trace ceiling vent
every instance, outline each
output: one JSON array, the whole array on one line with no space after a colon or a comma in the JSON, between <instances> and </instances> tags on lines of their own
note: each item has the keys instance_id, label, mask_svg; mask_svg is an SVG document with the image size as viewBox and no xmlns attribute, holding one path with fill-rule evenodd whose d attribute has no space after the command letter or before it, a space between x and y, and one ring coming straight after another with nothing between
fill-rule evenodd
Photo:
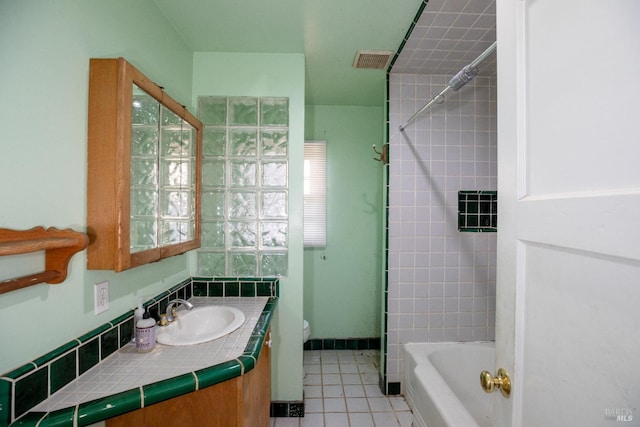
<instances>
[{"instance_id":1,"label":"ceiling vent","mask_svg":"<svg viewBox=\"0 0 640 427\"><path fill-rule=\"evenodd\" d=\"M384 69L387 67L390 60L394 52L392 51L361 50L359 50L356 54L353 64L353 68L364 69Z\"/></svg>"}]
</instances>

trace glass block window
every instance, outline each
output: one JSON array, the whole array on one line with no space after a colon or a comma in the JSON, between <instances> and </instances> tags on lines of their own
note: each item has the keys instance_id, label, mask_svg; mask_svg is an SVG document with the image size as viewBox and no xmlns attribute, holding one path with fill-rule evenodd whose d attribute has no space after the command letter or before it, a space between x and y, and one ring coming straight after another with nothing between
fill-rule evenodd
<instances>
[{"instance_id":1,"label":"glass block window","mask_svg":"<svg viewBox=\"0 0 640 427\"><path fill-rule=\"evenodd\" d=\"M203 134L202 207L202 246L198 253L197 269L199 276L286 276L288 267L288 157L289 135L289 98L223 97L199 97L198 102L198 116L205 126Z\"/></svg>"},{"instance_id":2,"label":"glass block window","mask_svg":"<svg viewBox=\"0 0 640 427\"><path fill-rule=\"evenodd\" d=\"M497 232L497 191L458 191L458 229L462 232Z\"/></svg>"}]
</instances>

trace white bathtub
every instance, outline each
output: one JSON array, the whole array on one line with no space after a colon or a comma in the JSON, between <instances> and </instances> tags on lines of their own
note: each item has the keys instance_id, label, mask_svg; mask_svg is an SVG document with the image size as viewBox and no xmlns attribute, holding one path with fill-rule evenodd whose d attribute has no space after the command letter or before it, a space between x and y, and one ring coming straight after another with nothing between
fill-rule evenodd
<instances>
[{"instance_id":1,"label":"white bathtub","mask_svg":"<svg viewBox=\"0 0 640 427\"><path fill-rule=\"evenodd\" d=\"M495 349L494 343L484 342L473 342L469 343L409 343L404 345L404 380L402 384L405 398L413 413L413 422L415 427L492 427L492 413L493 401L492 396L484 392L480 385L480 372L484 370L491 371L494 365Z\"/></svg>"}]
</instances>

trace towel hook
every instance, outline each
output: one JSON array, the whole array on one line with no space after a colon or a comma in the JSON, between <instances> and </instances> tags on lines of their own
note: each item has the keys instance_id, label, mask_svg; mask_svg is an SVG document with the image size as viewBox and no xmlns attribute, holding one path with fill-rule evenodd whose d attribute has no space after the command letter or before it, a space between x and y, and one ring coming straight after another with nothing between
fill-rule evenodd
<instances>
[{"instance_id":1,"label":"towel hook","mask_svg":"<svg viewBox=\"0 0 640 427\"><path fill-rule=\"evenodd\" d=\"M387 162L387 148L386 144L382 144L382 151L380 152L376 149L376 145L372 145L372 147L373 151L379 156L378 158L374 157L374 160L379 161L386 165Z\"/></svg>"}]
</instances>

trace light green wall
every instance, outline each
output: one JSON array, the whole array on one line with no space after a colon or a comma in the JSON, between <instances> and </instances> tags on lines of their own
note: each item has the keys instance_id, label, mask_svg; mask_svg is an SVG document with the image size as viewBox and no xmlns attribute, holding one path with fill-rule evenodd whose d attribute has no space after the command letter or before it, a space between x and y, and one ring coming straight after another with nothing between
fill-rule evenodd
<instances>
[{"instance_id":1,"label":"light green wall","mask_svg":"<svg viewBox=\"0 0 640 427\"><path fill-rule=\"evenodd\" d=\"M307 139L326 139L329 143L329 245L324 252L302 251L302 168L304 129L304 55L191 53L150 0L74 1L0 0L0 145L0 201L0 228L26 229L38 225L86 230L86 157L88 61L91 57L125 57L180 102L192 107L199 95L289 96L291 102L290 203L290 244L289 275L281 280L281 297L274 325L273 400L302 400L302 370L303 266L310 270L304 278L309 298L304 299L305 313L313 326L314 336L349 337L378 336L381 273L377 262L381 257L381 165L372 160L371 144L382 144L382 108L315 106L307 108ZM154 295L190 275L192 256L181 256L121 273L87 270L84 250L72 259L68 280L59 285L38 285L0 296L0 349L0 373L13 368L97 326L134 306L138 299ZM0 258L0 280L42 269L43 258L40 254ZM96 317L92 310L93 284L105 280L111 281L110 310ZM327 254L327 262L319 260L320 252Z\"/></svg>"},{"instance_id":2,"label":"light green wall","mask_svg":"<svg viewBox=\"0 0 640 427\"><path fill-rule=\"evenodd\" d=\"M272 400L302 400L302 386L303 376L302 353L303 249L302 238L303 190L304 92L304 55L297 54L194 53L193 102L199 96L262 96L289 97L290 122L289 127L289 169L288 173L289 187L289 265L287 277L282 277L280 283L280 297L272 329L274 345L272 357Z\"/></svg>"},{"instance_id":3,"label":"light green wall","mask_svg":"<svg viewBox=\"0 0 640 427\"><path fill-rule=\"evenodd\" d=\"M190 106L192 85L192 54L150 0L75 1L0 0L0 177L0 228L25 229L40 225L86 231L86 200L87 113L89 58L123 56L160 85L178 101ZM72 339L133 307L139 298L152 296L190 275L188 257L182 256L122 273L86 270L86 251L72 258L68 280L58 285L42 284L0 295L0 373L26 362ZM44 269L43 254L0 257L0 281ZM110 280L110 310L98 316L93 315L93 284L104 280Z\"/></svg>"},{"instance_id":4,"label":"light green wall","mask_svg":"<svg viewBox=\"0 0 640 427\"><path fill-rule=\"evenodd\" d=\"M382 203L383 189L382 182L383 166L374 160L373 143L380 151L383 139L383 108L344 106L307 106L305 120L305 140L327 140L327 174L328 186L327 209L327 246L323 249L304 249L304 316L311 324L311 338L335 338L380 337L380 315L382 272L380 265L382 258Z\"/></svg>"}]
</instances>

